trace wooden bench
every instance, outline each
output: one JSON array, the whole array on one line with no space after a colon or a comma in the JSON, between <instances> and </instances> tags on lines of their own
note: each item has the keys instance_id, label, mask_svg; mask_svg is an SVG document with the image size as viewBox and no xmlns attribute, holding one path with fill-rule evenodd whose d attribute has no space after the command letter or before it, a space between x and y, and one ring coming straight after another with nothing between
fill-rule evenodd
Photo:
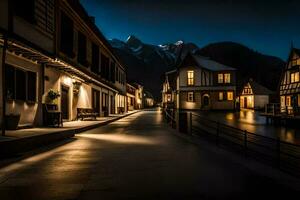
<instances>
[{"instance_id":1,"label":"wooden bench","mask_svg":"<svg viewBox=\"0 0 300 200\"><path fill-rule=\"evenodd\" d=\"M100 113L95 112L95 110L91 108L77 108L77 120L79 119L84 120L86 118L93 118L95 121L97 117L99 114Z\"/></svg>"}]
</instances>

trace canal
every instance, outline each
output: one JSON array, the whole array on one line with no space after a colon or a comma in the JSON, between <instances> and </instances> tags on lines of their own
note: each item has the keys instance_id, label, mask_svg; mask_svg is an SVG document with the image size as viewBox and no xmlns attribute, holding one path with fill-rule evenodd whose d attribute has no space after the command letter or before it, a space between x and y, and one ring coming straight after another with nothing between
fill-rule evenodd
<instances>
[{"instance_id":1,"label":"canal","mask_svg":"<svg viewBox=\"0 0 300 200\"><path fill-rule=\"evenodd\" d=\"M237 112L223 111L199 111L195 112L195 113L208 118L212 120L232 126L243 130L247 130L249 132L258 134L273 138L279 138L283 141L295 144L300 144L300 123L298 127L288 127L281 125L277 125L267 124L266 118L260 115L260 111L248 110L242 110Z\"/></svg>"}]
</instances>

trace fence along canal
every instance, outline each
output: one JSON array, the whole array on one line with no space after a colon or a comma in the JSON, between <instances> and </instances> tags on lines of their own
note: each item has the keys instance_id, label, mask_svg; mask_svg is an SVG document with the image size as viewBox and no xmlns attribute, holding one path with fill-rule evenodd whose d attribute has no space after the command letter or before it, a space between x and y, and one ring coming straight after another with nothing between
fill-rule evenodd
<instances>
[{"instance_id":1,"label":"fence along canal","mask_svg":"<svg viewBox=\"0 0 300 200\"><path fill-rule=\"evenodd\" d=\"M271 165L296 176L300 177L300 145L290 143L282 141L278 138L276 139L260 135L253 133L212 120L191 112L179 112L172 110L164 110L166 120L173 128L177 128L180 132L196 136L207 140L214 143L217 146L224 147L241 153L246 157L250 157Z\"/></svg>"}]
</instances>

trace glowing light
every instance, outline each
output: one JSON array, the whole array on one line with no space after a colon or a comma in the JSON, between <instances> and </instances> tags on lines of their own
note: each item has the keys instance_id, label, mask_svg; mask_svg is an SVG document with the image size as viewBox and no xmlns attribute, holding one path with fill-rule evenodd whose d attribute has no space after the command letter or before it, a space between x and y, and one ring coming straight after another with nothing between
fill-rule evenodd
<instances>
[{"instance_id":1,"label":"glowing light","mask_svg":"<svg viewBox=\"0 0 300 200\"><path fill-rule=\"evenodd\" d=\"M71 78L67 76L63 76L62 78L62 82L66 85L71 86L73 82L72 78Z\"/></svg>"},{"instance_id":2,"label":"glowing light","mask_svg":"<svg viewBox=\"0 0 300 200\"><path fill-rule=\"evenodd\" d=\"M89 138L99 140L107 141L116 143L129 144L137 144L152 145L156 144L159 142L152 139L144 137L139 136L135 136L119 134L81 134L77 137Z\"/></svg>"}]
</instances>

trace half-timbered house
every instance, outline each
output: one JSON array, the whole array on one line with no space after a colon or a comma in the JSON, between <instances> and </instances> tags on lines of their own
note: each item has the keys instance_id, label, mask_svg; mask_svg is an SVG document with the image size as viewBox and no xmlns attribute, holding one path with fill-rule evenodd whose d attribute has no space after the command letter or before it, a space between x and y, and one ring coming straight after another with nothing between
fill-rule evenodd
<instances>
[{"instance_id":1,"label":"half-timbered house","mask_svg":"<svg viewBox=\"0 0 300 200\"><path fill-rule=\"evenodd\" d=\"M288 61L281 78L280 87L280 100L281 112L286 114L293 115L300 115L300 61L300 49L292 48L289 56Z\"/></svg>"},{"instance_id":2,"label":"half-timbered house","mask_svg":"<svg viewBox=\"0 0 300 200\"><path fill-rule=\"evenodd\" d=\"M170 100L174 102L175 108L181 109L212 110L230 110L235 108L236 84L235 69L231 67L223 65L208 58L197 55L188 54L177 67L176 72L176 88L172 90L172 94L176 94L176 97L167 99L170 92L164 93L164 101ZM168 91L168 81L166 81L163 90Z\"/></svg>"}]
</instances>

